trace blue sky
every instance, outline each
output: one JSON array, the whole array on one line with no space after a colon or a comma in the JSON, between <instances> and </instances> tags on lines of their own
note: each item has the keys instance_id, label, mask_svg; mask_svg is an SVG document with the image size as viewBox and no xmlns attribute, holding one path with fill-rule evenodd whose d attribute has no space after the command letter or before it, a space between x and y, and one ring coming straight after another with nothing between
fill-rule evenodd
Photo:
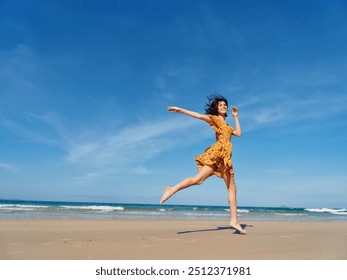
<instances>
[{"instance_id":1,"label":"blue sky","mask_svg":"<svg viewBox=\"0 0 347 280\"><path fill-rule=\"evenodd\" d=\"M206 96L214 92L224 95L230 103L238 107L243 136L233 138L233 159L238 189L238 203L242 206L346 207L347 125L347 4L343 1L116 1L78 1L72 0L50 1L17 1L1 0L0 8L0 198L19 199L139 203L158 203L164 187L196 173L197 168L193 158L214 142L214 133L206 123L166 111L168 105L175 105L203 113ZM227 205L226 189L221 179L212 176L202 185L178 193L168 202L174 204ZM229 116L226 120L233 126L233 119Z\"/></svg>"}]
</instances>

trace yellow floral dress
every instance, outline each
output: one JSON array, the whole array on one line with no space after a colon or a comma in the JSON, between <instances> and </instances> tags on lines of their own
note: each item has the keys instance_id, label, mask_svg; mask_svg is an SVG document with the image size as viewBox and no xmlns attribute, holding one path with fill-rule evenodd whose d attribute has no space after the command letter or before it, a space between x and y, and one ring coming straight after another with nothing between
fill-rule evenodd
<instances>
[{"instance_id":1,"label":"yellow floral dress","mask_svg":"<svg viewBox=\"0 0 347 280\"><path fill-rule=\"evenodd\" d=\"M229 172L234 177L234 172L231 159L232 151L232 147L231 138L234 128L229 125L223 120L219 116L211 115L207 115L211 118L212 122L210 125L216 133L216 142L211 146L205 150L203 154L194 158L198 166L199 171L204 165L206 165L214 169L214 174L218 176L222 178L221 169L224 169L225 174Z\"/></svg>"}]
</instances>

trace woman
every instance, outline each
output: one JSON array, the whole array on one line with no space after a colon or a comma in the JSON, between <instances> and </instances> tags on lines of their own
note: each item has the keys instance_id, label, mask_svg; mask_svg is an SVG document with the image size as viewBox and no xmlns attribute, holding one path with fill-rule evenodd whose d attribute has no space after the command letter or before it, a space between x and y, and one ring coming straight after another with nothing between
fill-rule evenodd
<instances>
[{"instance_id":1,"label":"woman","mask_svg":"<svg viewBox=\"0 0 347 280\"><path fill-rule=\"evenodd\" d=\"M238 222L237 214L236 187L234 177L234 172L231 160L232 149L231 138L232 135L240 137L242 132L238 118L238 109L232 106L232 116L234 117L235 125L235 129L225 122L225 118L227 117L228 103L226 99L222 96L210 96L205 107L205 114L202 114L177 107L169 106L168 110L172 112L178 112L204 121L208 123L216 133L216 143L206 149L202 155L195 157L198 166L199 172L194 176L186 178L176 185L172 187L166 187L159 204L162 204L178 191L194 185L199 185L203 183L205 179L214 174L224 179L228 192L228 200L230 207L231 220L230 225L241 233L246 235L246 232Z\"/></svg>"}]
</instances>

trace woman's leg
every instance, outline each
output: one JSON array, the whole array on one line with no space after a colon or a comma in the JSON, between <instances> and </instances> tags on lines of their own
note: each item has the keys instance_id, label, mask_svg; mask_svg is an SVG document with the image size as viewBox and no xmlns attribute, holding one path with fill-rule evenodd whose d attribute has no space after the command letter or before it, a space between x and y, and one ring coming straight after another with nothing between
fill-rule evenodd
<instances>
[{"instance_id":1,"label":"woman's leg","mask_svg":"<svg viewBox=\"0 0 347 280\"><path fill-rule=\"evenodd\" d=\"M166 187L162 196L160 200L160 204L164 203L164 202L177 192L183 189L194 185L198 185L202 184L204 180L213 174L214 169L208 166L203 166L200 170L197 175L190 177L186 178L176 185L172 187Z\"/></svg>"},{"instance_id":2,"label":"woman's leg","mask_svg":"<svg viewBox=\"0 0 347 280\"><path fill-rule=\"evenodd\" d=\"M226 173L228 174L223 174L223 177L225 181L228 192L228 200L230 208L230 212L231 218L230 225L241 233L246 235L246 232L241 226L238 221L237 212L236 186L234 178L234 176L228 172Z\"/></svg>"}]
</instances>

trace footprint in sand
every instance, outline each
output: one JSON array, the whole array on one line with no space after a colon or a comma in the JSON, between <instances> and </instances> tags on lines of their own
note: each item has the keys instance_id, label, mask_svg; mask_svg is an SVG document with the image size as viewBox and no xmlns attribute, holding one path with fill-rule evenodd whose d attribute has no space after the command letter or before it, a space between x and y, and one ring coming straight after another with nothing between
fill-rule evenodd
<instances>
[{"instance_id":1,"label":"footprint in sand","mask_svg":"<svg viewBox=\"0 0 347 280\"><path fill-rule=\"evenodd\" d=\"M67 245L80 248L81 247L85 246L87 244L96 244L100 242L97 240L85 239L87 240L74 241L71 239L62 239L62 242Z\"/></svg>"},{"instance_id":2,"label":"footprint in sand","mask_svg":"<svg viewBox=\"0 0 347 280\"><path fill-rule=\"evenodd\" d=\"M61 238L61 241L64 243L71 241L73 239L66 238L62 237L64 238Z\"/></svg>"}]
</instances>

